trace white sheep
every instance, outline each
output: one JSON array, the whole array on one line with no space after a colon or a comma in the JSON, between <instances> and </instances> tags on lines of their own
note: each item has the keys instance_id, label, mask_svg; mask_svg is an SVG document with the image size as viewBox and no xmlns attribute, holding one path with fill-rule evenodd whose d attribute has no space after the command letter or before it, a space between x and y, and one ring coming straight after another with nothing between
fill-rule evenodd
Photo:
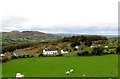
<instances>
[{"instance_id":1,"label":"white sheep","mask_svg":"<svg viewBox=\"0 0 120 79\"><path fill-rule=\"evenodd\" d=\"M16 73L16 78L19 78L17 79L22 78L25 76L20 73Z\"/></svg>"},{"instance_id":2,"label":"white sheep","mask_svg":"<svg viewBox=\"0 0 120 79\"><path fill-rule=\"evenodd\" d=\"M73 69L70 69L70 73L73 72Z\"/></svg>"},{"instance_id":3,"label":"white sheep","mask_svg":"<svg viewBox=\"0 0 120 79\"><path fill-rule=\"evenodd\" d=\"M69 75L71 73L68 71L66 71L66 75Z\"/></svg>"}]
</instances>

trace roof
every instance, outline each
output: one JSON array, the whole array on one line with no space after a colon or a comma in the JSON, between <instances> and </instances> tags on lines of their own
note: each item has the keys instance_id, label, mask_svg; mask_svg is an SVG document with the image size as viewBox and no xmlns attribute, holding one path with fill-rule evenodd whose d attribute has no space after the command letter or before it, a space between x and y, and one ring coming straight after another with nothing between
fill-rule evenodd
<instances>
[{"instance_id":1,"label":"roof","mask_svg":"<svg viewBox=\"0 0 120 79\"><path fill-rule=\"evenodd\" d=\"M63 51L68 51L68 49L63 49Z\"/></svg>"},{"instance_id":2,"label":"roof","mask_svg":"<svg viewBox=\"0 0 120 79\"><path fill-rule=\"evenodd\" d=\"M28 53L26 52L15 52L15 53L17 56L28 55Z\"/></svg>"},{"instance_id":3,"label":"roof","mask_svg":"<svg viewBox=\"0 0 120 79\"><path fill-rule=\"evenodd\" d=\"M54 48L45 48L45 51L56 51L58 49Z\"/></svg>"}]
</instances>

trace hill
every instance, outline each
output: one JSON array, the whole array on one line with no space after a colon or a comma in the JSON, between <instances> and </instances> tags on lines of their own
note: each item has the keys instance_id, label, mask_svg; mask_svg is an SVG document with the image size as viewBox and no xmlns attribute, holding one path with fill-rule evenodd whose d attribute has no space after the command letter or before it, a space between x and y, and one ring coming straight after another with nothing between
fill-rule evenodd
<instances>
[{"instance_id":1,"label":"hill","mask_svg":"<svg viewBox=\"0 0 120 79\"><path fill-rule=\"evenodd\" d=\"M16 43L19 42L19 43L22 42L34 41L38 42L51 40L55 40L63 37L60 36L51 34L47 34L42 32L34 31L21 31L23 32L17 31L12 31L10 32L2 32L2 37L3 45L6 44Z\"/></svg>"}]
</instances>

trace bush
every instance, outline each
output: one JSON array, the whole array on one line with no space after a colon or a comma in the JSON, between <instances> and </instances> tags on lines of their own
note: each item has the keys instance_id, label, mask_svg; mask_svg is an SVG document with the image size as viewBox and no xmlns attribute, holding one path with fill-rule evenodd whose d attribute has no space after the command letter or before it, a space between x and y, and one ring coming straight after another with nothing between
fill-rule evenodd
<instances>
[{"instance_id":1,"label":"bush","mask_svg":"<svg viewBox=\"0 0 120 79\"><path fill-rule=\"evenodd\" d=\"M74 47L74 51L77 51L76 47L75 49Z\"/></svg>"},{"instance_id":2,"label":"bush","mask_svg":"<svg viewBox=\"0 0 120 79\"><path fill-rule=\"evenodd\" d=\"M88 40L86 41L85 42L85 46L91 46L92 44L92 42Z\"/></svg>"},{"instance_id":3,"label":"bush","mask_svg":"<svg viewBox=\"0 0 120 79\"><path fill-rule=\"evenodd\" d=\"M32 54L31 57L34 57Z\"/></svg>"},{"instance_id":4,"label":"bush","mask_svg":"<svg viewBox=\"0 0 120 79\"><path fill-rule=\"evenodd\" d=\"M115 54L115 52L113 51L111 51L110 54Z\"/></svg>"},{"instance_id":5,"label":"bush","mask_svg":"<svg viewBox=\"0 0 120 79\"><path fill-rule=\"evenodd\" d=\"M106 49L106 51L109 51L109 49Z\"/></svg>"},{"instance_id":6,"label":"bush","mask_svg":"<svg viewBox=\"0 0 120 79\"><path fill-rule=\"evenodd\" d=\"M95 47L97 48L93 48L92 53L92 55L101 55L103 53L104 49L103 47Z\"/></svg>"},{"instance_id":7,"label":"bush","mask_svg":"<svg viewBox=\"0 0 120 79\"><path fill-rule=\"evenodd\" d=\"M63 54L57 54L59 55L55 55L58 56L63 56Z\"/></svg>"},{"instance_id":8,"label":"bush","mask_svg":"<svg viewBox=\"0 0 120 79\"><path fill-rule=\"evenodd\" d=\"M77 54L78 56L82 56L82 54L78 52Z\"/></svg>"},{"instance_id":9,"label":"bush","mask_svg":"<svg viewBox=\"0 0 120 79\"><path fill-rule=\"evenodd\" d=\"M103 52L104 55L107 55L109 53L107 52Z\"/></svg>"},{"instance_id":10,"label":"bush","mask_svg":"<svg viewBox=\"0 0 120 79\"><path fill-rule=\"evenodd\" d=\"M82 52L78 52L77 55L80 56L88 56L92 55L88 52L90 51L80 51Z\"/></svg>"},{"instance_id":11,"label":"bush","mask_svg":"<svg viewBox=\"0 0 120 79\"><path fill-rule=\"evenodd\" d=\"M43 56L43 54L39 54L39 58L41 56Z\"/></svg>"}]
</instances>

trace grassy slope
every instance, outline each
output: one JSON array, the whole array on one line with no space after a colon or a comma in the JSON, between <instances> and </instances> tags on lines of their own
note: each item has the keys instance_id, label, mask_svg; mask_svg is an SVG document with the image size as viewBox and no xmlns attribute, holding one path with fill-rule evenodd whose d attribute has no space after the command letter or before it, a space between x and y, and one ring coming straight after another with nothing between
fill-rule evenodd
<instances>
[{"instance_id":1,"label":"grassy slope","mask_svg":"<svg viewBox=\"0 0 120 79\"><path fill-rule=\"evenodd\" d=\"M99 56L83 57L45 57L37 58L39 57L33 58L19 59L8 61L10 62L3 63L3 77L15 77L15 74L18 72L24 73L25 77L67 77L67 75L65 75L65 73L68 69L73 68L74 70L74 72L68 76L75 77L80 77L85 73L87 77L107 77L112 76L110 77L118 76L118 56L116 55L107 55L105 56Z\"/></svg>"}]
</instances>

